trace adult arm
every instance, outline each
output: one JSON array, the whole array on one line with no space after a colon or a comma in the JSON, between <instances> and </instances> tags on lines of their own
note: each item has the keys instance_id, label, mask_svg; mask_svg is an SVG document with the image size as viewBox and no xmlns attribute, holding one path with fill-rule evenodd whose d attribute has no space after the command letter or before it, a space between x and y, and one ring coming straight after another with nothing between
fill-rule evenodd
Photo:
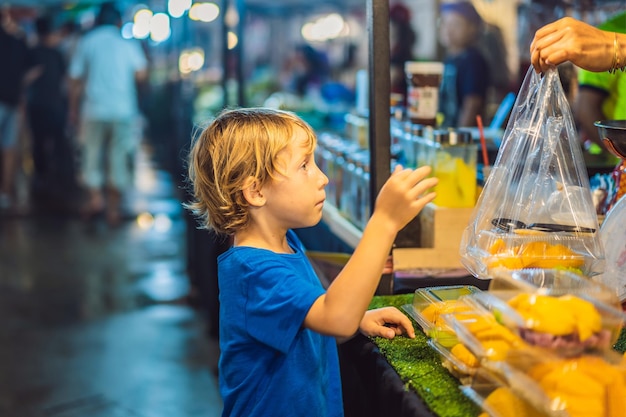
<instances>
[{"instance_id":1,"label":"adult arm","mask_svg":"<svg viewBox=\"0 0 626 417\"><path fill-rule=\"evenodd\" d=\"M137 83L141 83L147 80L148 76L148 72L147 68L145 68L135 71L135 80Z\"/></svg>"},{"instance_id":2,"label":"adult arm","mask_svg":"<svg viewBox=\"0 0 626 417\"><path fill-rule=\"evenodd\" d=\"M78 125L80 104L84 87L84 83L82 79L76 78L70 78L68 82L69 90L69 98L68 119L69 117L68 123L70 127L74 128Z\"/></svg>"},{"instance_id":3,"label":"adult arm","mask_svg":"<svg viewBox=\"0 0 626 417\"><path fill-rule=\"evenodd\" d=\"M555 66L564 62L569 61L579 67L590 71L599 72L611 69L614 63L615 49L615 41L617 40L619 46L618 53L621 59L620 61L622 65L626 63L626 34L615 33L602 30L571 17L565 17L538 29L530 46L531 62L537 72L544 72L551 66Z\"/></svg>"},{"instance_id":4,"label":"adult arm","mask_svg":"<svg viewBox=\"0 0 626 417\"><path fill-rule=\"evenodd\" d=\"M84 37L77 45L67 70L68 74L67 84L68 88L68 124L71 129L76 128L79 120L80 106L85 86L85 78L87 75L87 60L85 51L89 50L89 47L85 45Z\"/></svg>"}]
</instances>

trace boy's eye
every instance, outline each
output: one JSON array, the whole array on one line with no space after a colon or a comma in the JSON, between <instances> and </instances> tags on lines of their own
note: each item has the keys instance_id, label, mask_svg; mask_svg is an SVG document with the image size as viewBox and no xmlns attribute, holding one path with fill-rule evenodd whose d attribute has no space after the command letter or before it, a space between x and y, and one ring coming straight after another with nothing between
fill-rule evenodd
<instances>
[{"instance_id":1,"label":"boy's eye","mask_svg":"<svg viewBox=\"0 0 626 417\"><path fill-rule=\"evenodd\" d=\"M311 164L313 160L313 156L312 155L308 157L307 157L305 161L302 163L301 168L305 170L307 170L310 165Z\"/></svg>"}]
</instances>

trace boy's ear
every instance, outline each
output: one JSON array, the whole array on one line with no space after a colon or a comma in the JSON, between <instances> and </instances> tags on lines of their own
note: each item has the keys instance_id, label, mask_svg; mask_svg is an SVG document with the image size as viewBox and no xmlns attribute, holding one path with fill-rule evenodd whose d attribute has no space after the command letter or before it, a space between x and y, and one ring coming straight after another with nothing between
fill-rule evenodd
<instances>
[{"instance_id":1,"label":"boy's ear","mask_svg":"<svg viewBox=\"0 0 626 417\"><path fill-rule=\"evenodd\" d=\"M263 206L265 203L265 198L263 195L261 188L257 179L251 176L247 178L242 189L243 195L247 202L252 206Z\"/></svg>"}]
</instances>

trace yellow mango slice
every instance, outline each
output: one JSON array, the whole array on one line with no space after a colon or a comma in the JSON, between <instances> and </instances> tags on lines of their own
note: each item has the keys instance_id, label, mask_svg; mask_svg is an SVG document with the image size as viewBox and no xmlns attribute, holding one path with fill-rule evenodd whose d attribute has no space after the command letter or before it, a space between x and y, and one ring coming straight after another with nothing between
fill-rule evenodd
<instances>
[{"instance_id":1,"label":"yellow mango slice","mask_svg":"<svg viewBox=\"0 0 626 417\"><path fill-rule=\"evenodd\" d=\"M494 361L500 361L505 360L508 353L512 346L508 342L501 340L487 340L485 341L481 341L481 345L485 351L486 357Z\"/></svg>"},{"instance_id":2,"label":"yellow mango slice","mask_svg":"<svg viewBox=\"0 0 626 417\"><path fill-rule=\"evenodd\" d=\"M547 333L559 336L566 335L577 332L581 341L585 340L593 334L601 330L602 326L601 317L591 302L569 295L557 297L527 294L520 294L509 300L508 304L524 318L526 326L534 331Z\"/></svg>"},{"instance_id":3,"label":"yellow mango slice","mask_svg":"<svg viewBox=\"0 0 626 417\"><path fill-rule=\"evenodd\" d=\"M466 365L473 368L478 366L479 362L475 355L473 355L462 343L458 343L452 347L450 351L453 356Z\"/></svg>"},{"instance_id":4,"label":"yellow mango slice","mask_svg":"<svg viewBox=\"0 0 626 417\"><path fill-rule=\"evenodd\" d=\"M591 356L583 356L578 358L545 363L535 366L526 373L532 378L536 380L551 400L553 409L565 409L571 417L626 417L626 382L621 370L606 362L602 358Z\"/></svg>"},{"instance_id":5,"label":"yellow mango slice","mask_svg":"<svg viewBox=\"0 0 626 417\"><path fill-rule=\"evenodd\" d=\"M499 267L505 267L511 269L534 268L553 268L557 267L576 268L581 268L584 264L584 257L561 244L552 244L540 241L526 243L521 245L508 247L504 240L498 238L488 249L489 254L493 256L488 263L488 267L492 268Z\"/></svg>"},{"instance_id":6,"label":"yellow mango slice","mask_svg":"<svg viewBox=\"0 0 626 417\"><path fill-rule=\"evenodd\" d=\"M443 320L439 319L442 315L446 314L471 311L471 309L468 305L463 302L455 300L447 300L436 303L431 304L422 310L421 313L424 318L432 323L436 326L444 325Z\"/></svg>"},{"instance_id":7,"label":"yellow mango slice","mask_svg":"<svg viewBox=\"0 0 626 417\"><path fill-rule=\"evenodd\" d=\"M500 416L515 417L539 417L543 416L507 388L503 387L499 387L492 392L485 400L485 405L489 406L493 411L497 412Z\"/></svg>"}]
</instances>

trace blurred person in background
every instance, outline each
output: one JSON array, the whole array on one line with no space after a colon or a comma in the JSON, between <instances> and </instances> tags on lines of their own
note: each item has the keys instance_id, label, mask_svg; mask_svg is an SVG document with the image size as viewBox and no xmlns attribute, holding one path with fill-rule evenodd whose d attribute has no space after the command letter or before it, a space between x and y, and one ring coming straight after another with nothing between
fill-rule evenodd
<instances>
[{"instance_id":1,"label":"blurred person in background","mask_svg":"<svg viewBox=\"0 0 626 417\"><path fill-rule=\"evenodd\" d=\"M597 128L593 122L600 120L626 120L626 73L619 71L612 74L605 71L597 72L581 69L578 74L578 91L573 108L575 118L578 124L584 146L587 151L593 154L609 153L603 145ZM597 27L609 34L614 33L626 33L626 12L622 12ZM621 55L622 64L626 59L626 55Z\"/></svg>"},{"instance_id":2,"label":"blurred person in background","mask_svg":"<svg viewBox=\"0 0 626 417\"><path fill-rule=\"evenodd\" d=\"M289 63L289 70L291 73L291 78L289 90L302 97L306 95L312 90L318 90L328 79L330 75L330 66L327 55L323 52L318 50L307 44L302 44L297 46L293 58Z\"/></svg>"},{"instance_id":3,"label":"blurred person in background","mask_svg":"<svg viewBox=\"0 0 626 417\"><path fill-rule=\"evenodd\" d=\"M417 36L411 25L411 14L409 9L402 3L397 3L390 8L390 59L391 81L391 93L401 94L406 104L407 84L407 78L405 74L404 66L407 61L413 60L413 48L417 40Z\"/></svg>"},{"instance_id":4,"label":"blurred person in background","mask_svg":"<svg viewBox=\"0 0 626 417\"><path fill-rule=\"evenodd\" d=\"M507 93L518 89L512 81L512 76L508 64L508 52L502 31L499 26L485 22L477 45L488 63L489 70L489 85L487 97L487 104L499 104Z\"/></svg>"},{"instance_id":5,"label":"blurred person in background","mask_svg":"<svg viewBox=\"0 0 626 417\"><path fill-rule=\"evenodd\" d=\"M32 154L34 167L33 188L35 197L49 197L57 203L63 204L69 200L65 193L73 191L74 166L74 152L66 133L67 110L66 77L66 61L60 49L61 33L53 28L51 17L43 16L36 19L35 24L38 41L32 49L33 62L36 66L36 76L27 91L27 112L32 138Z\"/></svg>"},{"instance_id":6,"label":"blurred person in background","mask_svg":"<svg viewBox=\"0 0 626 417\"><path fill-rule=\"evenodd\" d=\"M12 20L7 9L0 9L0 57L2 57L2 65L0 65L0 156L1 174L0 193L0 211L13 208L15 193L15 178L18 161L18 141L20 130L20 121L21 105L23 100L24 86L31 80L33 68L32 57L26 43L21 35L19 28Z\"/></svg>"},{"instance_id":7,"label":"blurred person in background","mask_svg":"<svg viewBox=\"0 0 626 417\"><path fill-rule=\"evenodd\" d=\"M440 89L440 110L443 115L442 127L453 127L476 126L476 115L484 116L488 88L490 84L490 69L487 61L476 45L480 37L483 26L483 20L469 1L462 1L453 3L443 3L440 7L439 41L445 49L444 72Z\"/></svg>"},{"instance_id":8,"label":"blurred person in background","mask_svg":"<svg viewBox=\"0 0 626 417\"><path fill-rule=\"evenodd\" d=\"M70 85L70 124L76 125L80 118L79 143L83 148L81 166L82 179L88 191L88 200L83 210L84 217L88 219L104 210L107 222L113 226L119 224L121 217L121 200L123 191L133 181L129 161L138 140L137 123L139 116L137 84L147 79L147 59L140 45L134 40L124 39L121 34L121 14L112 3L102 3L96 19L96 27L82 37L71 60L69 69ZM106 170L101 164L104 158L107 162ZM79 105L82 101L79 117ZM106 187L106 198L103 192Z\"/></svg>"},{"instance_id":9,"label":"blurred person in background","mask_svg":"<svg viewBox=\"0 0 626 417\"><path fill-rule=\"evenodd\" d=\"M79 40L81 36L81 32L80 27L77 23L72 20L68 20L63 23L60 28L61 41L60 42L59 48L67 62L69 62L77 46Z\"/></svg>"}]
</instances>

